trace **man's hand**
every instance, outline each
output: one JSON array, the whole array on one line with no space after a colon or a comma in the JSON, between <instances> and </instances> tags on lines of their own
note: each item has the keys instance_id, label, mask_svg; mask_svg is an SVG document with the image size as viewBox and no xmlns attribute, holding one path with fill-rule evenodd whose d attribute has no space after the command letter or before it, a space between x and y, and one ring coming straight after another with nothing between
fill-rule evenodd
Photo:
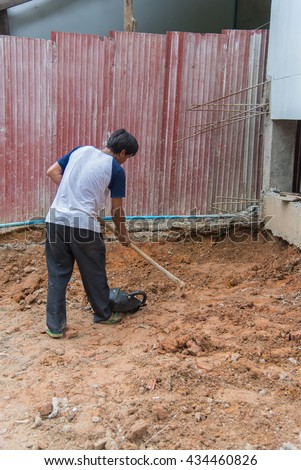
<instances>
[{"instance_id":1,"label":"man's hand","mask_svg":"<svg viewBox=\"0 0 301 470\"><path fill-rule=\"evenodd\" d=\"M123 236L115 232L116 235L119 241L123 246L128 247L131 245L131 241L128 235L127 236Z\"/></svg>"},{"instance_id":2,"label":"man's hand","mask_svg":"<svg viewBox=\"0 0 301 470\"><path fill-rule=\"evenodd\" d=\"M122 205L122 198L112 198L111 201L112 201L112 205L111 210L113 221L115 225L115 234L117 237L120 243L124 246L129 247L131 243L126 227L124 213Z\"/></svg>"}]
</instances>

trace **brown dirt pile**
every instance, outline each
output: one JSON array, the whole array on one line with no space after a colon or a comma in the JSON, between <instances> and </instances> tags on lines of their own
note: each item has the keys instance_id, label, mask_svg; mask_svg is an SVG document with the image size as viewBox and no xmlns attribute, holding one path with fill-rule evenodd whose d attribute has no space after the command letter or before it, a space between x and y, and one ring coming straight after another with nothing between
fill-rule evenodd
<instances>
[{"instance_id":1,"label":"brown dirt pile","mask_svg":"<svg viewBox=\"0 0 301 470\"><path fill-rule=\"evenodd\" d=\"M140 289L148 293L148 305L135 314L127 315L120 325L92 325L92 313L84 293L78 270L74 271L67 293L68 320L71 330L65 339L53 340L44 334L47 279L44 254L43 231L27 230L4 235L0 239L1 283L1 344L0 449L277 449L288 443L293 448L301 448L301 323L301 255L298 249L280 240L258 234L257 240L246 239L243 243L234 243L229 239L216 243L208 237L199 242L163 243L146 243L140 247L167 269L186 282L187 288L184 292L138 255L114 242L107 244L107 266L110 285L130 291Z\"/></svg>"}]
</instances>

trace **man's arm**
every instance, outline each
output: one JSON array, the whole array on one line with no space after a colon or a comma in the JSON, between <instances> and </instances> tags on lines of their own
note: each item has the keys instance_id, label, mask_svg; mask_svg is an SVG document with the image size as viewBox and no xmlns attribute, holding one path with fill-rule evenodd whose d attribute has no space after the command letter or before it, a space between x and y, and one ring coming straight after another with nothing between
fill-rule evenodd
<instances>
[{"instance_id":1,"label":"man's arm","mask_svg":"<svg viewBox=\"0 0 301 470\"><path fill-rule=\"evenodd\" d=\"M49 176L58 186L60 183L63 175L63 171L59 163L56 162L48 168L47 172L47 176Z\"/></svg>"},{"instance_id":2,"label":"man's arm","mask_svg":"<svg viewBox=\"0 0 301 470\"><path fill-rule=\"evenodd\" d=\"M111 212L113 220L114 223L116 228L115 233L118 238L120 243L125 246L130 246L131 241L130 240L126 227L123 207L122 206L122 198L112 198L111 201Z\"/></svg>"}]
</instances>

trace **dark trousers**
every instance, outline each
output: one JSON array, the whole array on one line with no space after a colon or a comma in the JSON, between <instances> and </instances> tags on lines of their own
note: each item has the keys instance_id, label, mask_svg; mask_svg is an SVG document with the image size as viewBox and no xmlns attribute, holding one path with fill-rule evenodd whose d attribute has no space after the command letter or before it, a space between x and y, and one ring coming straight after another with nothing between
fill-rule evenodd
<instances>
[{"instance_id":1,"label":"dark trousers","mask_svg":"<svg viewBox=\"0 0 301 470\"><path fill-rule=\"evenodd\" d=\"M98 233L84 229L75 228L57 224L47 223L46 226L47 235L45 252L48 270L48 290L46 320L47 325L50 330L56 333L64 332L67 324L66 311L66 288L72 274L75 260L79 269L87 297L94 311L94 323L106 319L111 315L109 297L109 289L106 272L106 250L104 241L102 235Z\"/></svg>"}]
</instances>

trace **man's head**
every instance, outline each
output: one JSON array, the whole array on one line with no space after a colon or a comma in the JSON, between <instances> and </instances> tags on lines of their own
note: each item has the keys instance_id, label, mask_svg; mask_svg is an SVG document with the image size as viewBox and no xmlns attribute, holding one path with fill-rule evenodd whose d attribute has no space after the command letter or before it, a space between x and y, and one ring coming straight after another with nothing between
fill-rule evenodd
<instances>
[{"instance_id":1,"label":"man's head","mask_svg":"<svg viewBox=\"0 0 301 470\"><path fill-rule=\"evenodd\" d=\"M129 133L124 129L120 129L113 132L108 140L106 147L111 150L115 157L120 155L121 160L125 160L118 163L123 163L128 158L135 155L137 152L139 147L136 138Z\"/></svg>"}]
</instances>

